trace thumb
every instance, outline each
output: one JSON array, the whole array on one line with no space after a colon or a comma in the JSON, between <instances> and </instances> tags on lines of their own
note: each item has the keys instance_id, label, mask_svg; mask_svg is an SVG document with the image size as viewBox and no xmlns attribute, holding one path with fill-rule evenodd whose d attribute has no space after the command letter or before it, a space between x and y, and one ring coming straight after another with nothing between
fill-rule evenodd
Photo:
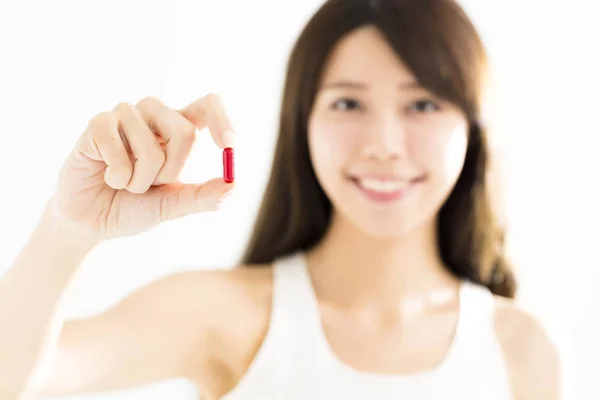
<instances>
[{"instance_id":1,"label":"thumb","mask_svg":"<svg viewBox=\"0 0 600 400\"><path fill-rule=\"evenodd\" d=\"M224 199L235 187L235 183L225 183L222 178L215 178L201 184L194 184L174 183L157 187L161 192L160 218L162 222L175 219L202 212L217 210Z\"/></svg>"}]
</instances>

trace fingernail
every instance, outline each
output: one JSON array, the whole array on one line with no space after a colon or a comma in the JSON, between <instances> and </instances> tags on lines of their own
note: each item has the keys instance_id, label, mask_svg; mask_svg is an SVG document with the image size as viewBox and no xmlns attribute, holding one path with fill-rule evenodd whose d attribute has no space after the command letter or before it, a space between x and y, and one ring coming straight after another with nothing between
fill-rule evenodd
<instances>
[{"instance_id":1,"label":"fingernail","mask_svg":"<svg viewBox=\"0 0 600 400\"><path fill-rule=\"evenodd\" d=\"M225 147L231 147L231 148L235 147L235 137L232 131L228 130L222 133L221 138L222 142Z\"/></svg>"}]
</instances>

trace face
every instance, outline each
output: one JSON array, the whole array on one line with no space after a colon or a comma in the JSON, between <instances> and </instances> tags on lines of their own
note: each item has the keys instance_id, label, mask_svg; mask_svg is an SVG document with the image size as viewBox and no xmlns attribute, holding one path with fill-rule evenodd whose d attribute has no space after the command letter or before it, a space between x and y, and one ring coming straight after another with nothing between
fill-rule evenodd
<instances>
[{"instance_id":1,"label":"face","mask_svg":"<svg viewBox=\"0 0 600 400\"><path fill-rule=\"evenodd\" d=\"M455 185L464 163L468 137L468 122L459 108L433 95L419 86L414 75L409 71L374 27L364 27L348 35L334 50L324 71L324 75L310 116L308 138L310 155L318 180L334 206L335 212L334 218L341 218L371 235L388 238L402 236L424 224L434 224L437 213Z\"/></svg>"}]
</instances>

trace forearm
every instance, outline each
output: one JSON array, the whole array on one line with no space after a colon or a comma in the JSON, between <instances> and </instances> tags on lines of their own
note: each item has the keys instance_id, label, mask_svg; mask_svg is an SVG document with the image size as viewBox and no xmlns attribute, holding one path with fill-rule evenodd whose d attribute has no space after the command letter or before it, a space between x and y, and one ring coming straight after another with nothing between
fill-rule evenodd
<instances>
[{"instance_id":1,"label":"forearm","mask_svg":"<svg viewBox=\"0 0 600 400\"><path fill-rule=\"evenodd\" d=\"M0 281L0 392L14 393L24 390L37 367L48 351L54 347L63 321L59 315L60 304L83 259L98 242L90 238L86 238L58 223L48 208L44 213L40 222L13 265Z\"/></svg>"}]
</instances>

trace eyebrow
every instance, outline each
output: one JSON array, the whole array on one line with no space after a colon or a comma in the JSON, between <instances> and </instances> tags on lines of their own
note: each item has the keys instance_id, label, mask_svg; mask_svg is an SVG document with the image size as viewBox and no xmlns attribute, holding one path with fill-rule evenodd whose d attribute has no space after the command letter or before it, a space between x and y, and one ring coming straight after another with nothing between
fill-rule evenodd
<instances>
[{"instance_id":1,"label":"eyebrow","mask_svg":"<svg viewBox=\"0 0 600 400\"><path fill-rule=\"evenodd\" d=\"M322 87L323 90L328 89L356 89L363 90L367 89L367 85L364 83L354 81L346 80L342 80L336 81L326 84ZM411 80L407 82L402 83L397 86L399 90L415 89L423 87L418 81Z\"/></svg>"}]
</instances>

